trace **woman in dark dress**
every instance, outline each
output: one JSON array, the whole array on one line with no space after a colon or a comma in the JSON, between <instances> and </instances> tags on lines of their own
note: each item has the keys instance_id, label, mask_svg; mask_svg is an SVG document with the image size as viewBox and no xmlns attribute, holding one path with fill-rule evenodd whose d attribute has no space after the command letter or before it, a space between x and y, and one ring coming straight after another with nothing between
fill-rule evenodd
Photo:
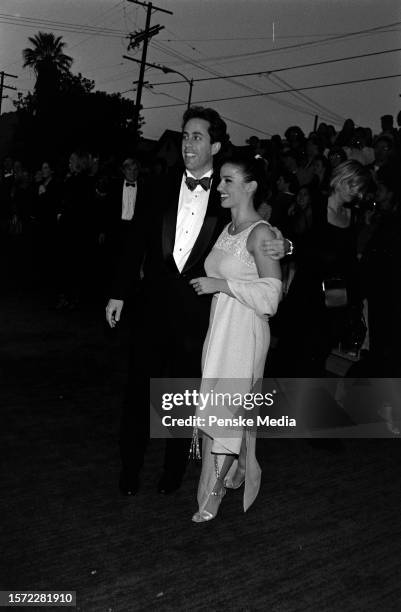
<instances>
[{"instance_id":1,"label":"woman in dark dress","mask_svg":"<svg viewBox=\"0 0 401 612\"><path fill-rule=\"evenodd\" d=\"M296 272L285 299L279 308L280 326L279 339L275 360L275 374L282 377L325 377L325 366L327 358L338 340L343 321L347 312L347 306L353 301L353 279L356 263L356 239L353 224L353 203L363 197L371 179L369 172L357 161L348 161L341 164L333 171L330 183L331 192L327 199L320 202L319 209L314 210L313 227L297 247ZM347 291L338 289L338 299L346 298L346 304L333 309L328 306L328 297L325 293L330 285L330 279L339 279Z\"/></svg>"}]
</instances>

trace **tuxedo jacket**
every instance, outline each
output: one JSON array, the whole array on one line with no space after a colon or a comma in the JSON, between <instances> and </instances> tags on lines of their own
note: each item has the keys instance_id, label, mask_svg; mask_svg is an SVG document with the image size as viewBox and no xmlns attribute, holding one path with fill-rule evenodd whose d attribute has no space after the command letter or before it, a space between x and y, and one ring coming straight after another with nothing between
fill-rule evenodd
<instances>
[{"instance_id":1,"label":"tuxedo jacket","mask_svg":"<svg viewBox=\"0 0 401 612\"><path fill-rule=\"evenodd\" d=\"M123 195L124 179L120 179L114 183L110 191L103 218L103 223L106 240L113 257L113 264L116 270L115 277L112 286L112 292L125 292L129 289L131 284L135 284L139 279L139 273L145 250L148 221L147 217L150 209L150 204L147 186L143 181L138 180L136 198L133 216L131 220L121 220L123 205L122 201Z\"/></svg>"},{"instance_id":2,"label":"tuxedo jacket","mask_svg":"<svg viewBox=\"0 0 401 612\"><path fill-rule=\"evenodd\" d=\"M181 272L177 268L173 255L179 199L183 170L180 170L170 177L166 184L161 185L152 195L152 213L149 217L146 235L146 245L143 269L143 278L140 285L141 314L137 315L141 320L141 332L147 334L149 338L152 333L169 336L172 353L179 352L182 361L186 356L200 364L201 352L209 321L211 295L198 296L189 282L193 278L205 276L204 262L229 218L226 211L221 207L220 196L217 190L218 181L216 177L212 181L206 212L201 229L190 254ZM120 269L118 282L114 284L112 297L123 299L132 281L132 274L137 275L135 256L129 256L127 251Z\"/></svg>"},{"instance_id":3,"label":"tuxedo jacket","mask_svg":"<svg viewBox=\"0 0 401 612\"><path fill-rule=\"evenodd\" d=\"M105 229L108 231L112 230L116 231L123 226L131 229L144 223L145 221L147 206L146 186L144 182L140 180L137 181L137 189L136 198L133 216L131 220L121 220L123 205L122 201L123 197L124 179L119 179L112 185L109 196L109 201L107 205Z\"/></svg>"}]
</instances>

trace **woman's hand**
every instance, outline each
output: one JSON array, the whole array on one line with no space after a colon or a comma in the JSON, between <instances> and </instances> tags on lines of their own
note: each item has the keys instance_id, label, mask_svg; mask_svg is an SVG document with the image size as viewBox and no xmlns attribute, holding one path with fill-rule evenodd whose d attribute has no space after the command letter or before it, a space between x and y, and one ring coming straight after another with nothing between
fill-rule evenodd
<instances>
[{"instance_id":1,"label":"woman's hand","mask_svg":"<svg viewBox=\"0 0 401 612\"><path fill-rule=\"evenodd\" d=\"M189 281L189 282L193 287L197 295L212 294L222 290L221 284L223 280L211 277L198 277L200 278L195 278Z\"/></svg>"}]
</instances>

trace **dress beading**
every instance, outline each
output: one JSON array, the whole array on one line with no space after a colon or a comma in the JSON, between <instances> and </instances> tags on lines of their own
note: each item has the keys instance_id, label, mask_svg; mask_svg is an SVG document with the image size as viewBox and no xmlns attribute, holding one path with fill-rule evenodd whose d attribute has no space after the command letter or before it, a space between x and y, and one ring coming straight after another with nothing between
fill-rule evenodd
<instances>
[{"instance_id":1,"label":"dress beading","mask_svg":"<svg viewBox=\"0 0 401 612\"><path fill-rule=\"evenodd\" d=\"M250 267L255 267L255 261L253 257L246 248L246 243L250 233L256 225L261 223L269 225L266 221L260 220L250 226L237 234L233 235L228 232L228 228L230 224L226 226L215 243L214 248L231 254L237 257L245 264Z\"/></svg>"}]
</instances>

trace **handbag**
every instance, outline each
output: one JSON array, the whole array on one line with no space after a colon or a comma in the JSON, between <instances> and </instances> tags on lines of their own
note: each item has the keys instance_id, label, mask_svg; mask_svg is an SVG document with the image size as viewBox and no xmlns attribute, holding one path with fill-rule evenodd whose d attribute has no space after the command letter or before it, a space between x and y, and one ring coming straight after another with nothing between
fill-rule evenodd
<instances>
[{"instance_id":1,"label":"handbag","mask_svg":"<svg viewBox=\"0 0 401 612\"><path fill-rule=\"evenodd\" d=\"M325 299L325 304L327 308L332 308L343 307L348 304L348 299L346 285L344 278L338 277L330 277L322 281L322 288L324 293Z\"/></svg>"}]
</instances>

